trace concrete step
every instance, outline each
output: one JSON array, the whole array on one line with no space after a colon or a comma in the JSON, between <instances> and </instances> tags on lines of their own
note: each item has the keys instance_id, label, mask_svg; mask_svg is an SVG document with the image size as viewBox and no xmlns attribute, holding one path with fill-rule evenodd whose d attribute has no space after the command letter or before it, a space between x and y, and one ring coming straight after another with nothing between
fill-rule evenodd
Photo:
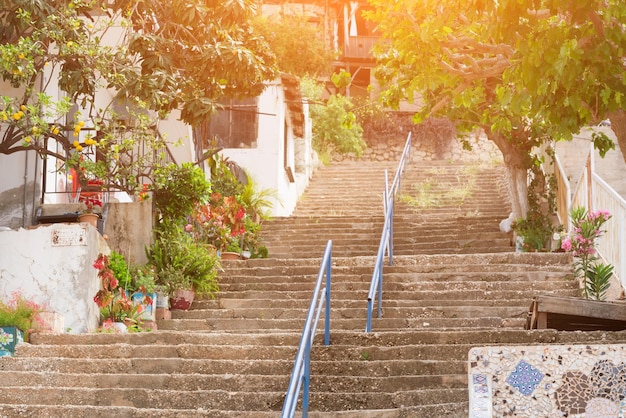
<instances>
[{"instance_id":1,"label":"concrete step","mask_svg":"<svg viewBox=\"0 0 626 418\"><path fill-rule=\"evenodd\" d=\"M503 167L454 164L412 164L407 171L400 195L419 197L419 186L428 183L435 201L423 208L397 199L393 264L386 256L384 262L382 318L373 318L373 332L365 333L367 295L383 226L382 197L385 170L395 173L395 163L354 162L322 167L315 175L292 217L264 221L262 241L270 250L270 259L225 261L219 278L221 290L215 299L196 298L190 311L172 311L172 319L158 321L158 331L145 333L72 335L33 334L30 344L19 345L16 357L0 359L0 416L53 417L163 417L262 418L279 416L326 241L333 239L330 346L323 346L322 320L314 339L311 357L310 418L468 417L467 357L471 347L516 344L605 344L626 342L626 332L560 332L553 330L523 330L534 294L576 295L579 291L572 277L572 258L569 254L514 253L509 235L500 233L498 223L511 212L503 191ZM450 194L452 186L470 190L472 195Z\"/></svg>"}]
</instances>

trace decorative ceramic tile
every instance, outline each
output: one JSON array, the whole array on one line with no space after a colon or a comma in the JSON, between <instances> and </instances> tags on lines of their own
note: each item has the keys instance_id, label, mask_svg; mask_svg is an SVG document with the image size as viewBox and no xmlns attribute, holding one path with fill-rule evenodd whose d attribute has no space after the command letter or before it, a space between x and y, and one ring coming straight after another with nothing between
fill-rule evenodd
<instances>
[{"instance_id":1,"label":"decorative ceramic tile","mask_svg":"<svg viewBox=\"0 0 626 418\"><path fill-rule=\"evenodd\" d=\"M488 418L492 417L490 379L486 374L472 374L470 381L470 389L472 392L472 396L470 396L470 404L471 416L477 418Z\"/></svg>"},{"instance_id":2,"label":"decorative ceramic tile","mask_svg":"<svg viewBox=\"0 0 626 418\"><path fill-rule=\"evenodd\" d=\"M13 326L4 326L0 328L0 357L5 356L13 356L16 346L24 341L22 331L17 328Z\"/></svg>"},{"instance_id":3,"label":"decorative ceramic tile","mask_svg":"<svg viewBox=\"0 0 626 418\"><path fill-rule=\"evenodd\" d=\"M522 359L516 366L514 371L510 374L506 380L506 383L518 389L523 395L528 396L532 395L533 392L544 376L540 371Z\"/></svg>"},{"instance_id":4,"label":"decorative ceramic tile","mask_svg":"<svg viewBox=\"0 0 626 418\"><path fill-rule=\"evenodd\" d=\"M592 398L587 404L585 411L586 418L599 418L618 417L619 411L619 405L614 402L604 398Z\"/></svg>"},{"instance_id":5,"label":"decorative ceramic tile","mask_svg":"<svg viewBox=\"0 0 626 418\"><path fill-rule=\"evenodd\" d=\"M626 345L564 345L530 346L479 347L470 349L468 373L470 404L470 418L497 417L519 417L620 418L626 418ZM491 412L487 413L487 408L491 408Z\"/></svg>"}]
</instances>

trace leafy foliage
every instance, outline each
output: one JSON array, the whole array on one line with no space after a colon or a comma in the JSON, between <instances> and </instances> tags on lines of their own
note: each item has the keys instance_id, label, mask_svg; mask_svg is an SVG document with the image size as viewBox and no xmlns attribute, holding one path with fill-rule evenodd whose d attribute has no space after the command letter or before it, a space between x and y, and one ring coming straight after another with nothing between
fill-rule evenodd
<instances>
[{"instance_id":1,"label":"leafy foliage","mask_svg":"<svg viewBox=\"0 0 626 418\"><path fill-rule=\"evenodd\" d=\"M217 281L217 272L220 266L218 258L214 248L197 242L178 225L165 223L159 228L154 242L146 251L148 261L153 265L156 278L156 284L168 288L170 292L179 289L192 289L201 294L212 296L219 288Z\"/></svg>"},{"instance_id":2,"label":"leafy foliage","mask_svg":"<svg viewBox=\"0 0 626 418\"><path fill-rule=\"evenodd\" d=\"M310 114L313 121L313 148L321 154L331 154L335 152L342 154L352 153L359 157L367 145L362 137L364 131L352 111L354 107L349 98L341 95L332 95L325 103L321 104L322 91L320 86L310 79L304 79L301 84L304 95L311 101Z\"/></svg>"},{"instance_id":3,"label":"leafy foliage","mask_svg":"<svg viewBox=\"0 0 626 418\"><path fill-rule=\"evenodd\" d=\"M0 326L15 326L23 332L25 340L27 340L37 313L43 311L42 307L24 297L19 293L14 293L10 301L6 302L0 300Z\"/></svg>"},{"instance_id":4,"label":"leafy foliage","mask_svg":"<svg viewBox=\"0 0 626 418\"><path fill-rule=\"evenodd\" d=\"M575 257L575 272L583 281L583 293L585 297L604 301L606 293L610 286L610 280L613 273L613 266L600 263L595 248L597 241L604 233L603 226L612 216L606 211L600 211L588 213L585 207L576 207L569 212L573 227L572 236L566 236L562 241L562 248L566 251L571 251Z\"/></svg>"},{"instance_id":5,"label":"leafy foliage","mask_svg":"<svg viewBox=\"0 0 626 418\"><path fill-rule=\"evenodd\" d=\"M129 267L128 263L123 255L115 251L111 251L110 255L108 257L108 267L111 271L119 283L120 287L127 290L131 289L132 283L132 278Z\"/></svg>"},{"instance_id":6,"label":"leafy foliage","mask_svg":"<svg viewBox=\"0 0 626 418\"><path fill-rule=\"evenodd\" d=\"M158 135L158 120L179 108L183 122L195 125L207 120L218 107L222 97L254 96L263 91L263 81L274 78L274 56L263 39L255 33L249 23L259 7L255 1L175 0L156 3L137 0L120 0L102 3L94 0L62 0L51 2L36 0L6 0L0 12L0 77L16 89L0 95L0 120L8 126L1 131L0 154L31 150L63 160L70 159L73 167L88 163L87 158L80 159L86 153L98 154L98 163L87 167L113 183L119 189L136 192L159 164L164 154L165 140ZM136 153L140 145L155 149L154 153L146 153L147 159L138 159ZM56 82L63 94L50 94ZM58 142L58 148L45 145L50 140Z\"/></svg>"},{"instance_id":7,"label":"leafy foliage","mask_svg":"<svg viewBox=\"0 0 626 418\"><path fill-rule=\"evenodd\" d=\"M253 25L267 41L271 49L276 55L276 62L280 71L301 77L307 76L316 77L332 73L332 63L335 54L324 44L324 40L320 35L320 30L309 22L307 16L293 15L282 15L280 16L259 16L253 21Z\"/></svg>"},{"instance_id":8,"label":"leafy foliage","mask_svg":"<svg viewBox=\"0 0 626 418\"><path fill-rule=\"evenodd\" d=\"M98 276L101 281L101 288L96 294L93 299L99 308L102 319L106 322L128 322L137 325L141 325L142 306L133 302L133 293L129 292L130 286L130 275L126 266L123 256L116 253L114 258L100 254L95 261L93 266L98 270ZM146 303L153 303L149 295L145 295ZM117 274L123 274L118 278ZM125 283L127 287L123 287Z\"/></svg>"},{"instance_id":9,"label":"leafy foliage","mask_svg":"<svg viewBox=\"0 0 626 418\"><path fill-rule=\"evenodd\" d=\"M391 2L384 0L370 0L374 9L368 16L378 24L378 31L384 39L375 50L380 64L375 73L384 88L382 97L387 104L397 106L401 100L421 103L421 110L415 118L418 122L429 116L445 116L454 122L460 133L482 128L501 150L509 171L529 169L531 161L527 158L533 147L548 139L568 140L583 127L604 119L608 112L624 111L623 97L626 86L623 61L619 59L626 44L626 34L621 25L626 15L626 5L618 0L581 2L574 0L560 1L544 0L532 3L509 0L494 2L450 0L417 2L406 0ZM514 178L522 185L521 176L516 174ZM516 198L521 200L524 193L519 193Z\"/></svg>"},{"instance_id":10,"label":"leafy foliage","mask_svg":"<svg viewBox=\"0 0 626 418\"><path fill-rule=\"evenodd\" d=\"M160 213L164 222L174 222L182 225L186 221L186 217L190 215L197 204L205 203L211 191L211 185L205 178L205 174L199 167L189 163L184 163L180 166L173 164L157 169L153 186L153 199L155 207Z\"/></svg>"}]
</instances>

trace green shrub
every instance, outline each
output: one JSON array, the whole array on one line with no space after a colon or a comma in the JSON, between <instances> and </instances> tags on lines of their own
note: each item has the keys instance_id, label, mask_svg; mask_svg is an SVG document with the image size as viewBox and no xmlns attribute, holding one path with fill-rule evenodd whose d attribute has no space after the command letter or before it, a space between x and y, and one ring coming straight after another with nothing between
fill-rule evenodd
<instances>
[{"instance_id":1,"label":"green shrub","mask_svg":"<svg viewBox=\"0 0 626 418\"><path fill-rule=\"evenodd\" d=\"M220 267L218 256L212 247L198 243L188 234L178 227L172 224L158 231L155 241L146 252L149 261L154 267L157 285L165 286L172 292L178 289L194 289L198 294L211 296L219 290L217 279L217 272Z\"/></svg>"},{"instance_id":2,"label":"green shrub","mask_svg":"<svg viewBox=\"0 0 626 418\"><path fill-rule=\"evenodd\" d=\"M309 79L303 79L301 86L304 95L311 101L310 114L313 121L313 147L319 154L324 154L336 152L342 154L353 154L360 157L366 147L363 137L363 130L355 115L352 111L354 107L350 99L339 94L331 96L326 102L322 104L322 87Z\"/></svg>"},{"instance_id":3,"label":"green shrub","mask_svg":"<svg viewBox=\"0 0 626 418\"><path fill-rule=\"evenodd\" d=\"M20 293L14 293L10 301L6 302L0 300L0 326L15 326L23 332L25 340L28 340L29 333L32 328L33 321L36 314L42 311L42 308L37 304L25 298Z\"/></svg>"},{"instance_id":4,"label":"green shrub","mask_svg":"<svg viewBox=\"0 0 626 418\"><path fill-rule=\"evenodd\" d=\"M181 224L185 222L186 217L190 215L195 205L199 203L206 203L211 191L211 184L206 180L204 172L197 166L190 163L183 163L180 167L175 164L171 164L156 170L153 186L153 199L155 207L160 213L163 221Z\"/></svg>"}]
</instances>

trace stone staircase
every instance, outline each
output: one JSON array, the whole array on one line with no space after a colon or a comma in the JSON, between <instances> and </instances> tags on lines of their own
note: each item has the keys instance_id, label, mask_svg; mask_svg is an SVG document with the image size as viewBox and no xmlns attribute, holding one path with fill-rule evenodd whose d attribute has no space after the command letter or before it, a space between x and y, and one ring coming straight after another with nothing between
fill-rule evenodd
<instances>
[{"instance_id":1,"label":"stone staircase","mask_svg":"<svg viewBox=\"0 0 626 418\"><path fill-rule=\"evenodd\" d=\"M217 299L196 301L189 312L174 311L172 320L160 321L157 332L135 334L33 335L31 344L20 345L15 358L0 358L0 417L279 417L326 240L333 239L331 345L322 346L322 331L318 331L312 353L312 372L309 417L350 417L468 417L467 357L471 346L518 344L605 343L626 341L625 332L566 332L523 329L534 294L576 295L578 291L572 277L571 260L567 254L513 253L509 238L498 230L498 222L509 215L499 167L471 167L479 173L471 183L466 165L412 163L406 174L397 207L395 254L392 266L385 266L383 306L384 317L374 319L372 333L365 334L366 300L382 226L382 195L385 167L393 174L392 164L359 162L337 164L319 169L293 217L270 220L264 226L264 240L273 258L225 262ZM419 192L430 177L429 193ZM451 194L453 187L464 189L463 193Z\"/></svg>"}]
</instances>

